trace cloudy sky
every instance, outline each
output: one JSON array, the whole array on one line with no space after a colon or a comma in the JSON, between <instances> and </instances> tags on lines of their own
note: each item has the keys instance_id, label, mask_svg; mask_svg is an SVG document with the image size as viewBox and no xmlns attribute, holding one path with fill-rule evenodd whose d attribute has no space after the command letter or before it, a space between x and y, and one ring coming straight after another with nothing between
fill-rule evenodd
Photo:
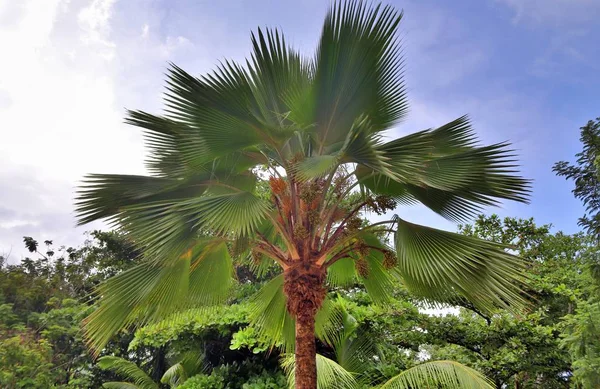
<instances>
[{"instance_id":1,"label":"cloudy sky","mask_svg":"<svg viewBox=\"0 0 600 389\"><path fill-rule=\"evenodd\" d=\"M24 235L68 245L81 244L84 231L98 226L74 228L73 193L78 180L88 172L142 174L144 153L140 132L121 123L125 107L160 113L163 75L169 60L196 75L207 71L223 58L243 59L250 51L249 33L258 26L280 27L293 45L308 54L314 50L328 0L212 0L0 0L0 229L0 255L11 252L11 262L18 261L24 253L21 240ZM578 149L578 128L600 114L598 99L600 63L597 22L600 15L600 0L407 0L390 2L406 11L402 26L407 65L406 77L411 103L410 118L393 130L398 135L438 125L469 112L484 142L511 141L520 154L524 175L535 180L531 205L506 204L495 212L504 216L535 217L539 223L553 223L557 229L575 233L577 219L584 211L570 193L571 184L553 175L551 167L556 160L571 160ZM399 209L407 219L448 229L455 227L421 208Z\"/></svg>"}]
</instances>

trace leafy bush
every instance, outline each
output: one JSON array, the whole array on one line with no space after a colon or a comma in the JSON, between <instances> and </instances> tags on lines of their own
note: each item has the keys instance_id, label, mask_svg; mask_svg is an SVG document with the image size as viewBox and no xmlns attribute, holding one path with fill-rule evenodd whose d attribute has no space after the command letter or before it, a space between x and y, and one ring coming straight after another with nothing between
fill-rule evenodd
<instances>
[{"instance_id":1,"label":"leafy bush","mask_svg":"<svg viewBox=\"0 0 600 389\"><path fill-rule=\"evenodd\" d=\"M236 363L229 365L224 365L214 368L210 375L206 374L201 374L191 377L178 387L180 389L283 389L287 388L287 382L285 376L281 371L275 372L265 370L261 366L254 364L245 362L240 364Z\"/></svg>"}]
</instances>

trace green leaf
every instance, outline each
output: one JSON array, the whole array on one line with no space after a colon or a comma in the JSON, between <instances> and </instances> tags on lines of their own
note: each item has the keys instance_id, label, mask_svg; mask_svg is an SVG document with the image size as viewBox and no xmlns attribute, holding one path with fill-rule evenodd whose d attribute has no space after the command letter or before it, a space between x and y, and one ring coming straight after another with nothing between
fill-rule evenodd
<instances>
[{"instance_id":1,"label":"green leaf","mask_svg":"<svg viewBox=\"0 0 600 389\"><path fill-rule=\"evenodd\" d=\"M159 387L147 374L136 365L134 363L119 357L109 356L105 356L98 359L97 366L104 370L110 370L134 382L136 384L128 387L133 387L141 389L158 389ZM113 382L104 384L104 387L113 388L126 388L129 386L114 386L117 385L128 384L126 383L120 383ZM105 385L110 384L109 387Z\"/></svg>"},{"instance_id":2,"label":"green leaf","mask_svg":"<svg viewBox=\"0 0 600 389\"><path fill-rule=\"evenodd\" d=\"M376 356L380 357L377 347L372 338L364 329L360 328L355 318L347 312L343 305L343 300L340 299L342 312L342 330L338 331L333 346L338 364L349 372L356 373L362 373L368 369Z\"/></svg>"},{"instance_id":3,"label":"green leaf","mask_svg":"<svg viewBox=\"0 0 600 389\"><path fill-rule=\"evenodd\" d=\"M314 87L311 93L314 100L315 128L317 143L320 149L344 140L347 132L357 118L363 115L369 117L375 131L384 130L404 116L407 109L399 44L396 34L402 15L389 6L382 7L378 5L372 7L361 1L335 2L327 15L324 24L315 63Z\"/></svg>"},{"instance_id":4,"label":"green leaf","mask_svg":"<svg viewBox=\"0 0 600 389\"><path fill-rule=\"evenodd\" d=\"M357 279L357 275L353 257L346 257L339 260L329 267L327 271L327 280L328 284L334 287L347 287L353 284Z\"/></svg>"},{"instance_id":5,"label":"green leaf","mask_svg":"<svg viewBox=\"0 0 600 389\"><path fill-rule=\"evenodd\" d=\"M372 248L364 257L368 265L368 274L364 277L359 277L364 285L369 295L374 302L379 304L384 303L392 298L392 292L394 288L392 273L383 267L384 256L382 252ZM388 249L386 245L381 242L374 234L365 231L360 234L359 238L364 240L367 245L384 249Z\"/></svg>"},{"instance_id":6,"label":"green leaf","mask_svg":"<svg viewBox=\"0 0 600 389\"><path fill-rule=\"evenodd\" d=\"M525 281L523 260L507 253L502 245L467 236L417 225L397 218L397 229L395 241L398 258L397 270L404 283L412 293L431 302L454 303L462 296L478 307L489 312L501 307L517 312L521 311L527 304L522 291Z\"/></svg>"},{"instance_id":7,"label":"green leaf","mask_svg":"<svg viewBox=\"0 0 600 389\"><path fill-rule=\"evenodd\" d=\"M393 196L400 202L409 204L418 201L440 215L454 221L464 221L480 212L484 206L495 206L499 204L498 199L505 199L523 202L527 202L530 186L529 181L517 176L514 156L505 143L482 147L476 147L476 140L467 117L465 116L436 129L423 131L394 140L379 146L386 166L359 166L356 171L357 179L366 187L375 193Z\"/></svg>"},{"instance_id":8,"label":"green leaf","mask_svg":"<svg viewBox=\"0 0 600 389\"><path fill-rule=\"evenodd\" d=\"M398 375L392 378L382 385L380 389L403 389L426 388L453 389L492 389L495 387L491 381L477 371L457 362L451 361L433 361L423 363L404 371Z\"/></svg>"},{"instance_id":9,"label":"green leaf","mask_svg":"<svg viewBox=\"0 0 600 389\"><path fill-rule=\"evenodd\" d=\"M293 352L295 343L295 320L288 312L286 306L287 299L283 291L283 274L281 274L266 283L252 298L250 306L250 322L261 338L272 342L271 346L281 345L286 352ZM341 311L337 305L327 297L315 318L315 333L316 337L326 342L331 343L341 323Z\"/></svg>"},{"instance_id":10,"label":"green leaf","mask_svg":"<svg viewBox=\"0 0 600 389\"><path fill-rule=\"evenodd\" d=\"M108 389L140 389L140 387L136 385L130 383L124 382L105 382L107 383L103 383L102 387Z\"/></svg>"},{"instance_id":11,"label":"green leaf","mask_svg":"<svg viewBox=\"0 0 600 389\"><path fill-rule=\"evenodd\" d=\"M217 241L202 241L176 260L157 262L145 262L109 279L98 286L99 306L83 323L88 343L97 354L117 331L130 326L139 327L145 324L162 319L170 314L192 307L213 305L224 301L232 284L232 262L225 244Z\"/></svg>"},{"instance_id":12,"label":"green leaf","mask_svg":"<svg viewBox=\"0 0 600 389\"><path fill-rule=\"evenodd\" d=\"M345 369L334 361L319 354L316 354L317 376L317 389L358 389L358 383L353 374ZM288 354L283 357L282 365L288 377L288 384L291 389L295 384L295 358L293 354Z\"/></svg>"},{"instance_id":13,"label":"green leaf","mask_svg":"<svg viewBox=\"0 0 600 389\"><path fill-rule=\"evenodd\" d=\"M318 156L308 157L293 166L293 171L300 180L304 181L325 176L335 170L339 165L340 161L338 156L334 155L320 155Z\"/></svg>"}]
</instances>

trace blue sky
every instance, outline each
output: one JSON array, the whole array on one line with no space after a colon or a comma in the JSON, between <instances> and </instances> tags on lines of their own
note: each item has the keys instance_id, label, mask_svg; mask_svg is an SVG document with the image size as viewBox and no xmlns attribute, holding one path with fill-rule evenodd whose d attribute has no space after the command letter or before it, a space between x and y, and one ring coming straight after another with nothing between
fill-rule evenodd
<instances>
[{"instance_id":1,"label":"blue sky","mask_svg":"<svg viewBox=\"0 0 600 389\"><path fill-rule=\"evenodd\" d=\"M58 244L74 245L82 242L84 231L101 225L74 228L72 199L75 183L87 172L143 173L143 146L138 130L121 124L125 107L159 112L166 64L171 60L193 74L205 73L223 58L243 59L250 51L249 33L258 26L280 27L291 44L309 56L314 50L328 2L313 0L302 1L64 0L0 0L0 46L5 54L0 71L0 254L11 252L12 262L22 257L22 235L30 235L39 240L52 239ZM558 160L571 160L579 149L578 128L599 114L598 93L600 89L600 49L594 24L600 16L600 0L520 0L422 1L388 1L406 13L400 30L404 41L411 114L391 132L398 135L442 124L468 112L484 143L510 140L520 156L523 175L534 180L531 205L505 203L501 209L489 210L505 216L534 217L540 223L553 223L558 230L577 232L576 220L584 211L570 193L572 184L552 174L551 165ZM448 229L454 226L420 207L397 210L409 220Z\"/></svg>"}]
</instances>

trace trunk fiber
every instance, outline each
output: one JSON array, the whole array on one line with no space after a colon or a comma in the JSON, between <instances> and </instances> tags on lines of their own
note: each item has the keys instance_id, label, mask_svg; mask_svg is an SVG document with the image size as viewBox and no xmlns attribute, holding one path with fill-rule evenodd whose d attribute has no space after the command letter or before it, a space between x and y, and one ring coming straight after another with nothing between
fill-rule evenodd
<instances>
[{"instance_id":1,"label":"trunk fiber","mask_svg":"<svg viewBox=\"0 0 600 389\"><path fill-rule=\"evenodd\" d=\"M287 297L287 308L289 312L296 320L295 337L295 389L317 389L317 384L315 328L315 317L322 304L326 294L326 288L324 287L325 273L322 268L315 267L308 261L289 268L284 271L284 291Z\"/></svg>"},{"instance_id":2,"label":"trunk fiber","mask_svg":"<svg viewBox=\"0 0 600 389\"><path fill-rule=\"evenodd\" d=\"M315 331L315 325L314 316L308 317L310 315L304 315L296 320L295 341L295 361L296 365L295 376L295 385L296 389L317 389L316 355L316 347L314 331Z\"/></svg>"}]
</instances>

